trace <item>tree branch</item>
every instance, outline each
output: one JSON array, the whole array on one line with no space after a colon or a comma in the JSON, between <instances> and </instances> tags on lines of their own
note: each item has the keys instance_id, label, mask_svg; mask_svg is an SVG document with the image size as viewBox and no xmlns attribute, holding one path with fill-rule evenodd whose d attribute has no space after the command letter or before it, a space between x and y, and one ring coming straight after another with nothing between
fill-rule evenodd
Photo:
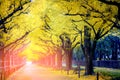
<instances>
[{"instance_id":1,"label":"tree branch","mask_svg":"<svg viewBox=\"0 0 120 80\"><path fill-rule=\"evenodd\" d=\"M79 44L81 43L79 42L77 42L72 48L72 50Z\"/></svg>"},{"instance_id":2,"label":"tree branch","mask_svg":"<svg viewBox=\"0 0 120 80\"><path fill-rule=\"evenodd\" d=\"M112 29L113 29L114 26L112 26L112 27L99 37L99 39L103 37L105 35ZM109 24L108 27L112 25L113 24Z\"/></svg>"},{"instance_id":3,"label":"tree branch","mask_svg":"<svg viewBox=\"0 0 120 80\"><path fill-rule=\"evenodd\" d=\"M8 47L13 44L15 44L19 41L26 37L31 31L27 32L22 36L16 40L5 46L1 48L0 49L1 50Z\"/></svg>"},{"instance_id":4,"label":"tree branch","mask_svg":"<svg viewBox=\"0 0 120 80\"><path fill-rule=\"evenodd\" d=\"M86 22L90 27L91 25L91 28L93 29L95 36L97 34L94 28L94 25L91 24L86 20L83 21ZM95 24L96 24L96 23L95 22Z\"/></svg>"},{"instance_id":5,"label":"tree branch","mask_svg":"<svg viewBox=\"0 0 120 80\"><path fill-rule=\"evenodd\" d=\"M21 52L29 45L30 41L26 43L22 45L23 46L19 48L13 52L15 54L19 52L20 53Z\"/></svg>"},{"instance_id":6,"label":"tree branch","mask_svg":"<svg viewBox=\"0 0 120 80\"><path fill-rule=\"evenodd\" d=\"M78 36L79 35L76 35L73 40L72 42L73 44L76 40Z\"/></svg>"},{"instance_id":7,"label":"tree branch","mask_svg":"<svg viewBox=\"0 0 120 80\"><path fill-rule=\"evenodd\" d=\"M4 31L6 34L7 31L5 26L5 24L11 21L13 17L12 16L19 11L23 10L23 5L24 5L28 3L31 1L25 2L22 4L22 0L20 0L19 6L17 8L15 8L15 3L13 5L14 6L14 10L6 16L3 19L2 16L0 15L0 29L4 29ZM11 9L10 7L8 8ZM9 19L9 21L7 21ZM9 5L12 6L12 5ZM21 12L20 12L21 15ZM12 17L12 18L11 18ZM10 18L11 18L11 19Z\"/></svg>"},{"instance_id":8,"label":"tree branch","mask_svg":"<svg viewBox=\"0 0 120 80\"><path fill-rule=\"evenodd\" d=\"M114 5L118 6L120 3L116 2L118 1L113 1L109 0L111 1L105 0L98 0L106 4L113 5Z\"/></svg>"},{"instance_id":9,"label":"tree branch","mask_svg":"<svg viewBox=\"0 0 120 80\"><path fill-rule=\"evenodd\" d=\"M110 1L104 0L99 0L99 1L109 5L113 5L118 7L118 14L117 14L119 21L120 19L120 2L115 1L111 1L111 0Z\"/></svg>"}]
</instances>

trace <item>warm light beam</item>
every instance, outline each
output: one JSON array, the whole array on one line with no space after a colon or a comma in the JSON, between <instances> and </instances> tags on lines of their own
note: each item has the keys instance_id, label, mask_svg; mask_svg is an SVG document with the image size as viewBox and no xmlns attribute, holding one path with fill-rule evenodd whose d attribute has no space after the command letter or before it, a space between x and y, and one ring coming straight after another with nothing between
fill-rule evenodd
<instances>
[{"instance_id":1,"label":"warm light beam","mask_svg":"<svg viewBox=\"0 0 120 80\"><path fill-rule=\"evenodd\" d=\"M27 61L26 64L27 65L31 65L33 63L31 61Z\"/></svg>"}]
</instances>

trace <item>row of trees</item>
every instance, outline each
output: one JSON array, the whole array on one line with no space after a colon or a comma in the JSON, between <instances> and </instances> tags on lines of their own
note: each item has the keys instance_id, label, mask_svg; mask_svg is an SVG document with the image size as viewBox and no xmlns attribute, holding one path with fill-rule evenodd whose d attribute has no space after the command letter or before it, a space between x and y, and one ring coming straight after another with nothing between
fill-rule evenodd
<instances>
[{"instance_id":1,"label":"row of trees","mask_svg":"<svg viewBox=\"0 0 120 80\"><path fill-rule=\"evenodd\" d=\"M47 54L55 53L59 53L63 55L65 55L67 70L71 69L72 64L72 60L73 50L79 43L81 47L85 57L86 64L85 69L86 67L85 73L86 75L90 75L93 74L93 66L92 61L94 57L95 53L95 51L98 40L102 38L110 32L110 31L115 29L116 28L118 29L120 25L120 12L119 7L120 9L119 3L120 5L119 0L112 1L110 0L85 0L68 0L54 1L51 3L52 1L48 0L46 1L50 7L46 8L46 12L44 17L42 17L42 21L44 22L44 26L43 26L39 28L53 37L48 37L48 39L45 38L46 36L43 37L46 39L42 39L43 36L40 35L40 41L42 42L41 46L45 46L46 45L42 45L47 43L48 42L49 42L49 46L47 46L46 47L48 51L50 50L51 52L47 52ZM1 8L0 19L0 27L1 33L7 33L9 29L11 32L14 25L12 27L8 25L14 18L22 14L27 14L26 10L30 7L29 6L24 9L24 5L25 5L31 1L29 0L19 0L17 1L8 1L9 5L6 7L1 4L3 3L1 0L0 5L0 6L4 8L6 11L6 13L2 13L2 10L5 11L2 9ZM40 55L44 52L39 51ZM24 33L26 34L30 33L28 32L30 31L26 32ZM61 53L63 50L64 54Z\"/></svg>"},{"instance_id":2,"label":"row of trees","mask_svg":"<svg viewBox=\"0 0 120 80\"><path fill-rule=\"evenodd\" d=\"M23 7L26 5L31 1L29 0L9 0L11 1L7 0L1 0L0 3L0 57L1 65L0 65L2 73L1 71L1 74L4 75L0 77L2 78L4 76L5 78L11 74L11 72L14 72L14 70L22 66L23 64L22 65L23 61L22 63L23 58L18 57L18 53L20 53L27 47L30 42L26 38L28 35L32 30L30 31L25 31L25 33L23 33L16 38L14 38L16 35L16 31L15 33L11 33L15 30L14 29L18 27L19 25L14 22L14 19L20 16L21 15L26 14L28 7Z\"/></svg>"},{"instance_id":3,"label":"row of trees","mask_svg":"<svg viewBox=\"0 0 120 80\"><path fill-rule=\"evenodd\" d=\"M108 60L118 60L119 56L118 58L120 51L119 53L120 49L119 51L120 47L119 44L120 46L120 41L119 37L111 35L109 35L107 36L103 39L99 41L98 41L95 53L96 53L95 55L96 59L95 57L96 60L97 56L99 60L103 60L101 59Z\"/></svg>"},{"instance_id":4,"label":"row of trees","mask_svg":"<svg viewBox=\"0 0 120 80\"><path fill-rule=\"evenodd\" d=\"M61 39L61 45L63 50L67 57L66 58L66 64L68 69L72 68L71 67L72 54L73 48L72 43L74 42L70 41L76 38L71 38L68 36L66 34L71 34L72 36L72 32L78 33L74 36L79 35L79 42L82 48L85 58L86 64L85 69L86 67L85 74L88 75L93 74L93 67L92 60L93 60L96 47L98 40L102 38L110 32L110 31L116 29L114 28L119 28L119 5L118 7L119 1L96 0L97 1L89 0L91 1L85 0L73 0L75 1L69 0L65 0L65 1L61 1L61 3L65 3L66 2L66 4L59 4L65 7L61 10L62 14L68 18L71 22L72 25L72 29L71 33L66 32L65 31L65 35L64 32L57 37ZM79 6L72 6L76 4ZM70 24L68 27L70 28L71 26ZM118 10L117 12L114 10ZM51 27L52 30L52 26L48 26ZM78 40L77 38L76 42ZM64 33L64 37L63 35ZM49 14L48 15L49 17ZM54 27L53 28L54 30ZM76 43L77 45L77 42ZM67 26L65 28L66 28Z\"/></svg>"},{"instance_id":5,"label":"row of trees","mask_svg":"<svg viewBox=\"0 0 120 80\"><path fill-rule=\"evenodd\" d=\"M120 47L119 44L120 46L120 38L117 36L109 34L109 35L103 38L99 39L99 41L97 43L94 56L93 55L93 60L119 60L120 59L119 54L120 56L120 49L119 51ZM84 60L84 55L80 46L79 46L75 48L73 54L73 59L76 61L78 59L80 60L78 61L83 60ZM80 56L77 56L78 55Z\"/></svg>"}]
</instances>

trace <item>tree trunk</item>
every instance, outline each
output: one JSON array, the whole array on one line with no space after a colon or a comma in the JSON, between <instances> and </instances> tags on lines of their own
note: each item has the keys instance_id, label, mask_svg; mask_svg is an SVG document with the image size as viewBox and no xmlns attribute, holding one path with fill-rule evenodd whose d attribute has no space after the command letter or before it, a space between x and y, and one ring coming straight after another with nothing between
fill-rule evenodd
<instances>
[{"instance_id":1,"label":"tree trunk","mask_svg":"<svg viewBox=\"0 0 120 80\"><path fill-rule=\"evenodd\" d=\"M112 56L112 60L117 60L118 58L117 54L118 56L117 51L117 43L114 42L113 45Z\"/></svg>"},{"instance_id":2,"label":"tree trunk","mask_svg":"<svg viewBox=\"0 0 120 80\"><path fill-rule=\"evenodd\" d=\"M72 50L70 49L71 50L67 50L66 53L66 64L67 74L69 74L69 71L72 67Z\"/></svg>"},{"instance_id":3,"label":"tree trunk","mask_svg":"<svg viewBox=\"0 0 120 80\"><path fill-rule=\"evenodd\" d=\"M88 50L90 49L87 47L86 46L85 53L86 54L87 54L85 57L85 64L86 62L85 67L85 75L92 75L94 73L93 70L93 61L92 63L93 59L92 52Z\"/></svg>"},{"instance_id":4,"label":"tree trunk","mask_svg":"<svg viewBox=\"0 0 120 80\"><path fill-rule=\"evenodd\" d=\"M99 60L102 60L103 55L102 51L99 51L98 55L99 53Z\"/></svg>"},{"instance_id":5,"label":"tree trunk","mask_svg":"<svg viewBox=\"0 0 120 80\"><path fill-rule=\"evenodd\" d=\"M78 78L80 78L80 65L79 61L80 61L79 59L77 63L78 71Z\"/></svg>"},{"instance_id":6,"label":"tree trunk","mask_svg":"<svg viewBox=\"0 0 120 80\"><path fill-rule=\"evenodd\" d=\"M69 50L68 57L69 62L68 60L69 64L68 66L70 70L72 67L72 50Z\"/></svg>"},{"instance_id":7,"label":"tree trunk","mask_svg":"<svg viewBox=\"0 0 120 80\"><path fill-rule=\"evenodd\" d=\"M84 47L85 61L86 62L85 69L85 75L92 75L93 73L93 62L92 64L93 56L93 52L95 51L91 51L95 48L93 46L95 46L95 44L92 45L92 48L91 47L91 31L89 27L87 26L85 26L84 29ZM93 43L94 43L94 42L93 41Z\"/></svg>"},{"instance_id":8,"label":"tree trunk","mask_svg":"<svg viewBox=\"0 0 120 80\"><path fill-rule=\"evenodd\" d=\"M112 51L112 60L117 60L117 52Z\"/></svg>"},{"instance_id":9,"label":"tree trunk","mask_svg":"<svg viewBox=\"0 0 120 80\"><path fill-rule=\"evenodd\" d=\"M85 64L86 62L85 69L85 75L92 75L93 73L93 68L92 57L90 56L86 56L85 59Z\"/></svg>"},{"instance_id":10,"label":"tree trunk","mask_svg":"<svg viewBox=\"0 0 120 80\"><path fill-rule=\"evenodd\" d=\"M62 68L62 53L57 53L57 68L60 69Z\"/></svg>"},{"instance_id":11,"label":"tree trunk","mask_svg":"<svg viewBox=\"0 0 120 80\"><path fill-rule=\"evenodd\" d=\"M1 62L0 67L3 67L1 69L2 75L1 73L1 78L4 79L5 77L5 68L4 61L5 63L4 59L5 61L4 54L4 49L1 49L0 52L0 60Z\"/></svg>"},{"instance_id":12,"label":"tree trunk","mask_svg":"<svg viewBox=\"0 0 120 80\"><path fill-rule=\"evenodd\" d=\"M54 68L55 66L55 54L51 54L51 67Z\"/></svg>"},{"instance_id":13,"label":"tree trunk","mask_svg":"<svg viewBox=\"0 0 120 80\"><path fill-rule=\"evenodd\" d=\"M50 59L49 54L45 59L45 64L47 67L50 66L51 62L50 64Z\"/></svg>"}]
</instances>

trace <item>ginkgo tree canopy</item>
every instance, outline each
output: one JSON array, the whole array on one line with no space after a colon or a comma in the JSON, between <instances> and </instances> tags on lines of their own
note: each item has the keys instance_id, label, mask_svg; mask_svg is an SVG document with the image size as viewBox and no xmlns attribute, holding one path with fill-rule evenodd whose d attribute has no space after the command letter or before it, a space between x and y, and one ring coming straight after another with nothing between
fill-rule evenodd
<instances>
[{"instance_id":1,"label":"ginkgo tree canopy","mask_svg":"<svg viewBox=\"0 0 120 80\"><path fill-rule=\"evenodd\" d=\"M26 40L31 42L27 48L23 52L18 55L22 56L26 56L29 59L36 60L38 59L45 54L50 54L52 53L47 53L47 49L46 45L49 47L54 45L50 43L45 43L40 39L47 40L51 40L56 44L60 45L62 44L58 36L64 33L68 34L71 40L72 41L77 34L78 36L75 42L76 44L79 40L80 42L80 37L81 37L75 29L76 25L79 30L84 31L84 25L86 25L90 26L83 20L86 20L93 25L95 24L95 25L92 30L91 34L94 40L95 35L94 32L98 32L100 28L104 30L102 34L103 34L108 30L110 29L113 24L112 22L108 21L108 19L115 21L115 19L114 17L117 13L117 7L115 6L103 4L100 1L96 0L88 0L90 1L84 0L69 0L71 1L63 0L31 0L31 2L23 6L24 9L21 11L24 12L20 14L20 11L19 11L13 15L14 17L9 23L5 24L9 29L10 26L14 26L8 33L4 33L1 31L0 33L4 35L3 36L0 40L1 41L6 45L12 42L17 39L25 33L25 32L30 31L32 32L27 36ZM15 1L17 5L20 0L1 0L0 3L0 16L4 17L5 16L9 13L12 12L7 9L11 8L9 6ZM49 25L49 29L46 29L45 26L46 24ZM10 37L10 38L8 41L7 38ZM76 21L77 22L72 22L72 21ZM66 14L70 14L70 16L68 15ZM108 10L111 9L110 11ZM106 13L101 13L104 12ZM22 0L24 1L26 0ZM103 17L104 15L104 19Z\"/></svg>"}]
</instances>

